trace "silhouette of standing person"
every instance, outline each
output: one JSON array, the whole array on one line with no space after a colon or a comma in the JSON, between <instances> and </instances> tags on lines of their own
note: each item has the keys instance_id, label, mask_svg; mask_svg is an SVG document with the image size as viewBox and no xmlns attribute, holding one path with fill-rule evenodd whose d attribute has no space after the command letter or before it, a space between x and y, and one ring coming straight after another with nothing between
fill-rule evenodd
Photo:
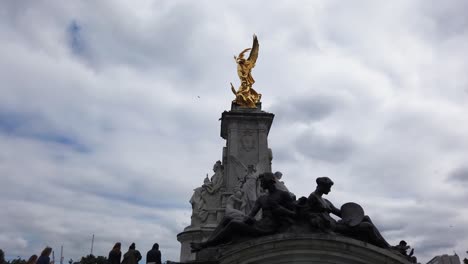
<instances>
[{"instance_id":1,"label":"silhouette of standing person","mask_svg":"<svg viewBox=\"0 0 468 264\"><path fill-rule=\"evenodd\" d=\"M34 254L34 255L31 256L26 263L27 264L36 264L37 260L38 260L38 256Z\"/></svg>"},{"instance_id":2,"label":"silhouette of standing person","mask_svg":"<svg viewBox=\"0 0 468 264\"><path fill-rule=\"evenodd\" d=\"M155 243L152 248L152 249L147 252L147 256L146 258L147 264L162 264L161 257L161 253L159 249L159 244L157 243Z\"/></svg>"},{"instance_id":3,"label":"silhouette of standing person","mask_svg":"<svg viewBox=\"0 0 468 264\"><path fill-rule=\"evenodd\" d=\"M121 264L138 264L138 263L142 258L141 253L137 250L135 248L135 243L132 243L129 248L129 250L125 253Z\"/></svg>"},{"instance_id":4,"label":"silhouette of standing person","mask_svg":"<svg viewBox=\"0 0 468 264\"><path fill-rule=\"evenodd\" d=\"M5 258L5 257L4 253L2 249L0 249L0 264L2 264L6 263Z\"/></svg>"},{"instance_id":5,"label":"silhouette of standing person","mask_svg":"<svg viewBox=\"0 0 468 264\"><path fill-rule=\"evenodd\" d=\"M42 252L36 263L37 264L52 264L55 262L51 261L50 262L50 257L49 257L52 252L52 248L50 247L46 247Z\"/></svg>"},{"instance_id":6,"label":"silhouette of standing person","mask_svg":"<svg viewBox=\"0 0 468 264\"><path fill-rule=\"evenodd\" d=\"M108 259L109 264L120 264L122 252L121 254L121 244L120 242L116 242L111 251L109 252Z\"/></svg>"}]
</instances>

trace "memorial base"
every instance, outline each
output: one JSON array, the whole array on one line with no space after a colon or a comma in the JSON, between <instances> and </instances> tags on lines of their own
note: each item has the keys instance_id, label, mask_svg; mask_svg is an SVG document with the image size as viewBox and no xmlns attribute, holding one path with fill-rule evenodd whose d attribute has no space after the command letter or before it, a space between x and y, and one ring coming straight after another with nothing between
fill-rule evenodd
<instances>
[{"instance_id":1,"label":"memorial base","mask_svg":"<svg viewBox=\"0 0 468 264\"><path fill-rule=\"evenodd\" d=\"M207 260L206 253L202 252L191 252L190 242L201 242L207 239L211 234L214 228L192 228L188 227L182 232L177 235L177 239L181 244L181 252L180 259L181 263L183 263L198 260L202 261Z\"/></svg>"},{"instance_id":2,"label":"memorial base","mask_svg":"<svg viewBox=\"0 0 468 264\"><path fill-rule=\"evenodd\" d=\"M390 250L380 248L373 245L350 238L337 235L317 234L279 234L250 240L235 244L222 246L200 251L213 257L206 262L222 264L313 264L333 263L334 264L410 264L406 259Z\"/></svg>"}]
</instances>

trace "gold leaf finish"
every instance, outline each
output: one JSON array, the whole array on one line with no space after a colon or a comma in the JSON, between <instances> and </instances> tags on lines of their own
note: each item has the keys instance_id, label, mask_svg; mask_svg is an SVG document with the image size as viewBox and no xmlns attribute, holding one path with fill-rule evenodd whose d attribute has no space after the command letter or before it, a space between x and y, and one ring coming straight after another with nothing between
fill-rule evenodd
<instances>
[{"instance_id":1,"label":"gold leaf finish","mask_svg":"<svg viewBox=\"0 0 468 264\"><path fill-rule=\"evenodd\" d=\"M252 48L248 48L243 50L238 56L239 57L233 56L237 64L237 72L241 82L240 88L236 91L232 83L231 84L231 90L236 96L233 102L242 107L252 108L256 108L256 104L260 102L261 94L255 91L252 86L255 82L252 76L251 72L255 65L257 58L258 58L259 46L258 40L256 35L254 35ZM248 59L244 59L244 55L247 51L251 51L250 52Z\"/></svg>"}]
</instances>

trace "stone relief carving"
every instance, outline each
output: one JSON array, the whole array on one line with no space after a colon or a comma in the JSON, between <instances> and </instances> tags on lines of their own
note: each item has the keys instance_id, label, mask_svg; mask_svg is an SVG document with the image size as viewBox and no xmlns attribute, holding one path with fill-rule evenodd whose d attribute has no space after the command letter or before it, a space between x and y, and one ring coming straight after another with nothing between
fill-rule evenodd
<instances>
[{"instance_id":1,"label":"stone relief carving","mask_svg":"<svg viewBox=\"0 0 468 264\"><path fill-rule=\"evenodd\" d=\"M260 175L259 178L263 189L268 191L257 200L251 212L242 221L234 220L230 221L224 226L220 227L219 231L204 242L197 242L191 243L192 251L199 251L207 247L219 245L233 240L239 237L255 237L277 233L287 228L293 223L292 218L295 214L293 201L289 193L278 190L275 186L275 180L272 173L267 172ZM258 221L253 217L261 210L264 212Z\"/></svg>"},{"instance_id":2,"label":"stone relief carving","mask_svg":"<svg viewBox=\"0 0 468 264\"><path fill-rule=\"evenodd\" d=\"M192 207L191 226L199 226L204 223L205 223L208 215L208 213L206 209L206 196L205 198L206 193L204 188L203 187L199 187L195 189L194 188L194 192L190 200Z\"/></svg>"},{"instance_id":3,"label":"stone relief carving","mask_svg":"<svg viewBox=\"0 0 468 264\"><path fill-rule=\"evenodd\" d=\"M242 149L246 151L247 152L249 152L256 149L256 143L255 134L254 136L255 131L253 130L247 130L242 133L240 141Z\"/></svg>"},{"instance_id":4,"label":"stone relief carving","mask_svg":"<svg viewBox=\"0 0 468 264\"><path fill-rule=\"evenodd\" d=\"M231 155L231 159L236 166L238 183L237 182L237 186L242 192L242 200L243 202L240 210L247 214L251 211L255 202L261 193L260 187L257 181L258 176L257 165L253 165L251 164L247 166L235 157Z\"/></svg>"},{"instance_id":5,"label":"stone relief carving","mask_svg":"<svg viewBox=\"0 0 468 264\"><path fill-rule=\"evenodd\" d=\"M241 207L243 203L242 196L243 198L243 194L242 190L236 187L233 194L229 196L226 202L225 213L223 218L219 224L207 240L217 236L220 231L225 227L232 221L242 221L247 216L242 209L241 211Z\"/></svg>"},{"instance_id":6,"label":"stone relief carving","mask_svg":"<svg viewBox=\"0 0 468 264\"><path fill-rule=\"evenodd\" d=\"M259 187L257 183L257 171L254 165L248 165L246 175L245 173L241 187L243 194L243 202L241 208L245 213L247 213L251 211L255 202L259 196L260 192Z\"/></svg>"},{"instance_id":7,"label":"stone relief carving","mask_svg":"<svg viewBox=\"0 0 468 264\"><path fill-rule=\"evenodd\" d=\"M266 235L287 232L293 232L326 233L330 235L341 235L359 240L390 251L402 256L412 263L417 263L417 259L413 255L414 251L407 252L410 248L405 241L401 241L399 245L391 246L384 238L369 216L365 215L363 208L358 204L350 202L344 204L339 208L335 207L331 202L323 197L329 193L334 183L327 177L320 177L316 179L317 187L308 197L301 197L296 202L285 186L280 184L281 174L266 172L258 176L262 188L268 191L258 197L248 213L238 209L234 211L234 217L229 217L223 220L223 225L218 226L217 232L205 241L200 243L192 243L192 251L198 251L207 247L216 246L234 240L239 240ZM255 165L246 166L242 164L246 172L241 190L249 191L245 184L249 181L248 177L256 174ZM236 198L237 204L242 203L241 210L247 193L237 192L229 198ZM260 208L263 212L260 218L254 219ZM331 213L339 218L338 221L331 217ZM248 216L242 219L243 214ZM253 177L257 183L257 177Z\"/></svg>"},{"instance_id":8,"label":"stone relief carving","mask_svg":"<svg viewBox=\"0 0 468 264\"><path fill-rule=\"evenodd\" d=\"M224 181L224 166L220 163L222 162L218 160L214 165L213 168L214 175L210 178L212 179L208 179L208 173L206 179L207 177L208 181L205 180L204 185L204 187L209 194L213 194L217 192L222 186Z\"/></svg>"},{"instance_id":9,"label":"stone relief carving","mask_svg":"<svg viewBox=\"0 0 468 264\"><path fill-rule=\"evenodd\" d=\"M220 203L219 197L214 195L222 188L224 180L224 167L221 162L222 161L217 161L213 167L214 173L210 180L207 174L204 180L203 185L195 189L193 194L190 200L192 207L191 226L196 227L200 226L206 223L211 209L211 210L215 210L220 206L215 206L215 208L210 208Z\"/></svg>"}]
</instances>

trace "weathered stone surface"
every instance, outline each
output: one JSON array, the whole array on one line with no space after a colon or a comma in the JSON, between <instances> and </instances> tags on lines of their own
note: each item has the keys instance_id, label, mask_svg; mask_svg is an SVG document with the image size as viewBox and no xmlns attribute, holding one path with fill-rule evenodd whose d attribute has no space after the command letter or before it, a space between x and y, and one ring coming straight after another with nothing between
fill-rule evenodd
<instances>
[{"instance_id":1,"label":"weathered stone surface","mask_svg":"<svg viewBox=\"0 0 468 264\"><path fill-rule=\"evenodd\" d=\"M206 241L191 244L192 250L197 251L231 242L237 238L245 239L268 235L282 232L288 229L293 222L293 218L295 215L293 200L289 192L281 191L276 188L276 180L274 176L271 172L261 173L259 177L260 184L263 190L268 191L256 200L252 210L243 220L227 219L225 224ZM261 209L262 215L259 220L253 219Z\"/></svg>"},{"instance_id":2,"label":"weathered stone surface","mask_svg":"<svg viewBox=\"0 0 468 264\"><path fill-rule=\"evenodd\" d=\"M211 180L206 178L204 184L196 189L190 201L193 209L191 225L184 229L182 233L178 234L177 238L181 245L181 262L200 260L205 252L197 254L190 252L190 242L200 242L208 238L215 228L224 218L225 209L229 198L238 190L242 190L242 208L235 208L244 212L250 208L245 202L246 198L245 192L254 190L245 184L247 173L246 168L250 165L255 166L255 177L264 172L271 172L271 163L272 155L268 145L267 137L273 120L274 115L261 110L261 103L257 103L257 108L245 108L232 104L231 111L222 112L221 123L221 135L226 141L226 145L223 149L222 162L223 169L221 173L215 172ZM257 182L249 178L249 183Z\"/></svg>"},{"instance_id":3,"label":"weathered stone surface","mask_svg":"<svg viewBox=\"0 0 468 264\"><path fill-rule=\"evenodd\" d=\"M180 261L185 262L194 261L200 259L199 253L191 252L190 243L193 242L200 242L203 240L208 238L214 229L215 228L186 228L185 230L177 235L177 239L181 244L181 248ZM206 254L205 252L201 254Z\"/></svg>"},{"instance_id":4,"label":"weathered stone surface","mask_svg":"<svg viewBox=\"0 0 468 264\"><path fill-rule=\"evenodd\" d=\"M389 250L379 248L370 244L349 238L335 235L317 234L277 234L247 241L238 244L226 246L218 248L219 253L218 258L219 264L245 264L249 263L262 264L290 263L299 264L311 263L360 264L408 264L408 261Z\"/></svg>"},{"instance_id":5,"label":"weathered stone surface","mask_svg":"<svg viewBox=\"0 0 468 264\"><path fill-rule=\"evenodd\" d=\"M335 233L340 231L335 228L323 230L312 225L311 218L314 214L328 215L333 213L344 217L345 222L354 223L347 218L356 219L355 211L343 210L343 214L328 201L327 210L309 211L316 208L309 203L309 199L304 197L300 198L294 211L297 215L296 224L273 234L254 239L242 237L232 239L229 234L230 244L215 247L220 243L212 243L207 247L198 247L199 252L191 252L190 243L206 245L225 227L220 222L230 224L233 217L225 213L228 204L236 219L242 217L246 209L250 208L247 203L257 200L258 175L266 172L271 174L271 166L272 154L267 139L274 115L261 110L260 104L255 108L244 108L233 105L231 111L224 111L221 118L221 135L226 141L226 145L223 149L222 162L217 162L214 167L215 174L210 178L206 177L202 186L196 189L191 201L193 207L192 224L176 237L182 243L180 263L217 263L221 264L266 263L270 264L279 263L346 263L359 264L382 263L390 264L409 263L402 255L385 243L378 243L371 239L364 239L354 233L346 237ZM365 220L362 212L355 229ZM329 189L325 188L319 195L328 193ZM373 226L370 218L365 224ZM341 225L333 220L333 227ZM217 170L217 165L222 167L222 170ZM306 217L305 221L301 218L301 214ZM377 229L373 228L374 233L378 233ZM258 220L264 219L259 215ZM218 225L217 231L213 232Z\"/></svg>"},{"instance_id":6,"label":"weathered stone surface","mask_svg":"<svg viewBox=\"0 0 468 264\"><path fill-rule=\"evenodd\" d=\"M221 137L226 139L226 146L223 152L223 163L225 167L226 191L232 191L239 183L239 178L244 176L246 168L250 165L254 165L258 175L264 172L271 172L271 162L272 156L271 151L268 147L267 137L275 114L273 114L261 111L259 108L251 109L243 109L241 108L223 112L221 119Z\"/></svg>"},{"instance_id":7,"label":"weathered stone surface","mask_svg":"<svg viewBox=\"0 0 468 264\"><path fill-rule=\"evenodd\" d=\"M190 200L192 208L191 224L189 228L193 229L202 228L209 226L216 226L219 222L218 216L219 218L224 211L223 205L222 203L224 187L224 167L220 161L217 161L213 167L214 174L210 179L207 174L202 185L202 186L196 188Z\"/></svg>"}]
</instances>

